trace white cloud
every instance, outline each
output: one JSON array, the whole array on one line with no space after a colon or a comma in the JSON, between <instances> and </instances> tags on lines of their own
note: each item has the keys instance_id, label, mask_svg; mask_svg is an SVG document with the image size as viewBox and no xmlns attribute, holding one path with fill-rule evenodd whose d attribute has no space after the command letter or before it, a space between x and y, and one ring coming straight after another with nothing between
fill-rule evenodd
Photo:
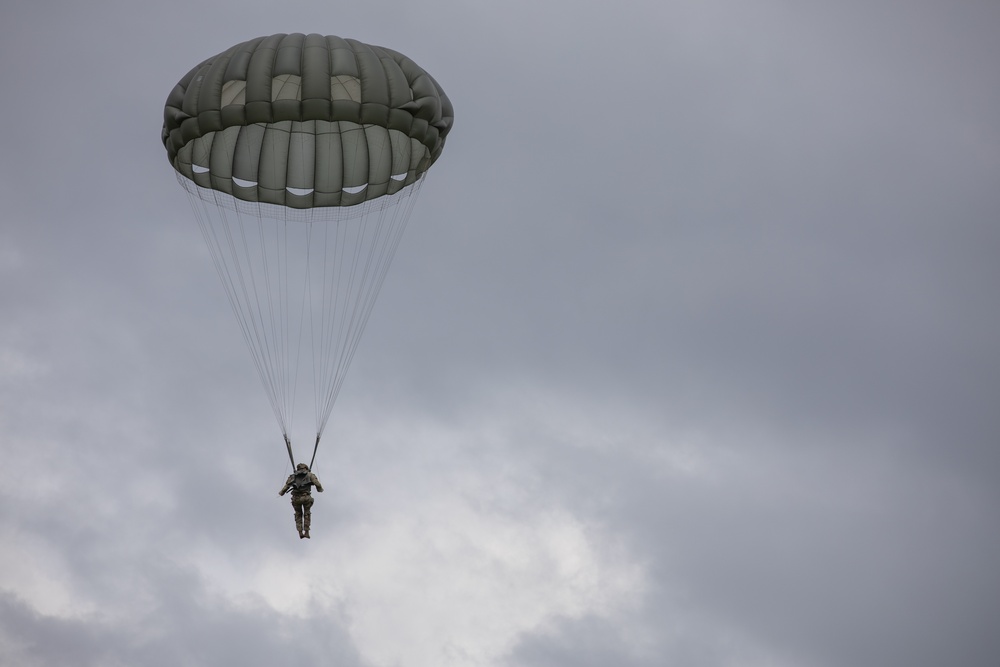
<instances>
[{"instance_id":1,"label":"white cloud","mask_svg":"<svg viewBox=\"0 0 1000 667\"><path fill-rule=\"evenodd\" d=\"M71 555L63 551L60 546L34 533L34 525L21 528L8 524L0 526L0 541L8 547L0 550L0 591L14 595L38 613L46 616L62 618L77 618L97 612L99 607L80 590L75 582L71 567L66 562Z\"/></svg>"},{"instance_id":2,"label":"white cloud","mask_svg":"<svg viewBox=\"0 0 1000 667\"><path fill-rule=\"evenodd\" d=\"M502 468L480 468L476 461L506 453L508 434L498 434L496 425L483 425L484 442L467 441L469 430L423 422L416 428L406 419L384 421L378 429L363 429L366 424L349 424L345 445L353 461L334 460L318 468L327 490L315 496L312 540L299 541L291 529L291 509L281 509L288 542L233 562L229 545L205 544L190 551L188 562L234 604L264 602L282 615L344 624L362 657L377 666L438 667L497 664L525 633L537 632L558 619L591 616L610 618L635 605L643 590L643 571L617 548L609 532L580 520L571 509L540 500L525 490L537 481L529 460ZM365 432L365 446L351 452L350 436Z\"/></svg>"}]
</instances>

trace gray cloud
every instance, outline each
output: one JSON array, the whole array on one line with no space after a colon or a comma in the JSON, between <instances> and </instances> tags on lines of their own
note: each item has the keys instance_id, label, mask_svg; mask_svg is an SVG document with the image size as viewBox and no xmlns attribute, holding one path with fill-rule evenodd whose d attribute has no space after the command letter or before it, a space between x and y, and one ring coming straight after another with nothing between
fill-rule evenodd
<instances>
[{"instance_id":1,"label":"gray cloud","mask_svg":"<svg viewBox=\"0 0 1000 667\"><path fill-rule=\"evenodd\" d=\"M21 664L272 664L291 655L345 665L811 664L817 666L991 664L998 607L997 393L998 174L997 11L980 3L840 3L835 6L681 2L615 7L373 3L331 11L302 0L276 10L264 2L139 8L127 3L6 7L0 20L4 132L0 134L0 434L0 657ZM317 500L315 540L295 541L287 501L275 497L288 466L279 434L158 139L163 100L190 65L234 42L282 30L333 32L400 49L435 74L456 105L456 128L428 180L341 396L319 462L328 491Z\"/></svg>"}]
</instances>

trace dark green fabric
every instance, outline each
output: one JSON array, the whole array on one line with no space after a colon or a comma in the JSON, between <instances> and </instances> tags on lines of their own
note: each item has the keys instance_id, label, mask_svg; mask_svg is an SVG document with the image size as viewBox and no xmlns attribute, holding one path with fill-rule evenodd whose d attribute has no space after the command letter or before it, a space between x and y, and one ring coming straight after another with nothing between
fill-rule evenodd
<instances>
[{"instance_id":1,"label":"dark green fabric","mask_svg":"<svg viewBox=\"0 0 1000 667\"><path fill-rule=\"evenodd\" d=\"M436 80L405 56L392 50L334 36L279 34L243 42L193 68L172 90L165 105L162 138L173 168L194 183L248 201L259 201L297 208L352 205L396 192L419 179L440 155L453 121L453 107Z\"/></svg>"}]
</instances>

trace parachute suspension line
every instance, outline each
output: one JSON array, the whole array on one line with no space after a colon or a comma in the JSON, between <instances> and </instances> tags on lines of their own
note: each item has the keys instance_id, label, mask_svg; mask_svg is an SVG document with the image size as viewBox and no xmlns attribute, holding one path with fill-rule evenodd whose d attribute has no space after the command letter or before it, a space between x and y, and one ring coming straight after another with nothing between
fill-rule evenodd
<instances>
[{"instance_id":1,"label":"parachute suspension line","mask_svg":"<svg viewBox=\"0 0 1000 667\"><path fill-rule=\"evenodd\" d=\"M300 210L234 199L231 195L199 186L178 173L178 179L185 188L196 219L282 434L289 442L302 362L311 353L302 349L307 326L310 331L317 444L327 424L408 221L426 175L422 175L396 196L342 208Z\"/></svg>"},{"instance_id":2,"label":"parachute suspension line","mask_svg":"<svg viewBox=\"0 0 1000 667\"><path fill-rule=\"evenodd\" d=\"M258 320L252 317L248 297L249 293L245 273L250 268L244 266L237 253L232 227L225 207L217 204L215 208L209 208L210 201L200 196L194 184L188 185L187 179L178 173L178 178L188 194L191 206L216 270L220 278L246 344L263 385L276 418L283 433L288 432L276 393L276 383L262 351L268 349L262 342L262 334ZM237 227L243 229L238 220ZM214 198L218 200L218 192Z\"/></svg>"},{"instance_id":3,"label":"parachute suspension line","mask_svg":"<svg viewBox=\"0 0 1000 667\"><path fill-rule=\"evenodd\" d=\"M294 304L301 303L308 286L308 279L303 277L302 286L296 296L292 278L293 268L292 255L297 254L294 241L290 236L290 230L294 223L285 216L280 219L268 217L257 202L257 212L254 222L259 226L262 255L261 267L266 288L267 310L270 320L270 334L264 339L274 347L273 371L271 375L275 378L275 394L281 397L282 420L289 428L294 418L298 381L299 355L303 309L299 309L299 321L297 329L294 322ZM273 225L273 257L264 256L270 246L265 234L269 225ZM292 340L297 334L298 340Z\"/></svg>"},{"instance_id":4,"label":"parachute suspension line","mask_svg":"<svg viewBox=\"0 0 1000 667\"><path fill-rule=\"evenodd\" d=\"M258 346L254 348L262 357L262 364L267 372L261 377L269 394L273 395L283 435L287 433L288 428L285 417L287 413L287 397L282 390L285 385L282 370L281 358L283 345L280 337L276 332L277 325L274 310L274 299L267 238L265 232L263 220L258 217L254 219L256 235L256 245L259 256L261 284L258 288L257 280L258 274L252 267L254 258L257 253L252 253L246 231L247 225L238 209L237 218L242 240L243 256L247 261L253 300L247 294L245 304L252 314L256 310L254 322L259 324ZM280 303L280 243L276 240L274 244L279 279L278 284L279 294L277 298Z\"/></svg>"},{"instance_id":5,"label":"parachute suspension line","mask_svg":"<svg viewBox=\"0 0 1000 667\"><path fill-rule=\"evenodd\" d=\"M316 414L317 442L320 434L320 417L321 403L320 399L327 377L327 346L323 342L330 340L329 328L337 318L334 307L327 304L335 303L337 277L329 267L331 254L336 258L339 254L340 248L338 241L342 226L340 221L322 226L322 246L320 254L322 258L321 271L321 300L319 308L310 310L310 327L313 358L313 395ZM331 226L335 231L332 250L330 244ZM317 331L316 310L318 310L320 317L319 327ZM340 266L339 260L333 260L334 267Z\"/></svg>"},{"instance_id":6,"label":"parachute suspension line","mask_svg":"<svg viewBox=\"0 0 1000 667\"><path fill-rule=\"evenodd\" d=\"M258 215L255 220L262 278L263 305L260 293L257 289L256 280L253 281L255 300L251 305L256 305L259 320L265 332L262 338L266 356L271 361L268 365L275 384L275 394L278 399L283 416L288 414L288 394L281 390L287 386L285 358L287 346L285 342L280 310L283 306L285 300L282 265L283 248L280 225L275 225L273 246L269 246L269 240L266 233L264 220ZM268 254L269 247L273 248L274 275L272 275L272 261ZM249 258L250 251L244 236L244 248ZM245 228L241 217L241 228ZM276 301L279 312L275 312ZM283 428L283 434L287 432L287 428Z\"/></svg>"},{"instance_id":7,"label":"parachute suspension line","mask_svg":"<svg viewBox=\"0 0 1000 667\"><path fill-rule=\"evenodd\" d=\"M323 376L331 380L322 397L316 413L319 421L317 433L321 434L325 428L371 313L416 201L423 178L411 185L412 190L405 195L406 201L378 209L376 220L354 221L357 227L355 234L367 236L354 245L355 249L350 261L339 261L338 266L349 271L345 293L350 295L340 312L340 332L325 339L330 348L322 355L334 370ZM329 308L326 312L333 313L338 309ZM341 226L349 225L350 221L342 221ZM333 358L338 349L340 354Z\"/></svg>"},{"instance_id":8,"label":"parachute suspension line","mask_svg":"<svg viewBox=\"0 0 1000 667\"><path fill-rule=\"evenodd\" d=\"M289 220L289 211L285 209L285 225L305 225L305 239L304 243L305 259L302 274L302 288L297 302L302 304L298 314L298 323L295 329L297 333L297 339L294 345L295 357L293 364L294 371L292 379L293 388L298 388L300 366L302 357L302 341L305 331L306 312L308 311L310 323L312 321L314 308L311 273L312 269L312 252L314 224L312 219L302 222L295 222L294 219ZM314 376L312 384L315 388L316 379ZM293 410L294 408L294 393L293 395ZM291 301L285 302L291 305Z\"/></svg>"},{"instance_id":9,"label":"parachute suspension line","mask_svg":"<svg viewBox=\"0 0 1000 667\"><path fill-rule=\"evenodd\" d=\"M341 216L334 224L325 225L322 244L323 269L322 273L323 293L320 325L313 325L314 377L322 379L315 382L317 437L324 431L382 284L385 278L422 183L422 176L388 206L385 201L369 201L357 206L359 216ZM379 155L379 161L371 168L374 174L380 170L382 159L391 158L391 151L369 150L369 136L361 130L363 141L354 142L356 152L363 144L365 153Z\"/></svg>"},{"instance_id":10,"label":"parachute suspension line","mask_svg":"<svg viewBox=\"0 0 1000 667\"><path fill-rule=\"evenodd\" d=\"M323 256L326 261L334 261L330 272L324 265L324 306L322 312L327 319L323 324L321 340L326 346L319 353L319 377L324 378L324 382L316 384L316 434L322 433L330 416L341 376L347 372L335 354L337 350L342 354L353 324L348 318L348 308L357 298L354 286L357 266L356 257L366 242L365 231L368 224L369 202L360 205L361 216L355 220L337 220L333 247ZM343 173L349 173L362 155L365 159L370 155L367 144L368 135L362 126L348 131L356 139L348 142L353 151L341 153ZM355 260L348 263L345 251L353 247Z\"/></svg>"},{"instance_id":11,"label":"parachute suspension line","mask_svg":"<svg viewBox=\"0 0 1000 667\"><path fill-rule=\"evenodd\" d=\"M227 212L227 207L219 204L220 217L225 231L232 263L237 269L240 289L237 294L238 318L249 321L252 325L247 330L253 333L248 342L248 346L258 368L261 379L283 433L287 433L288 401L281 361L281 340L275 332L277 326L274 312L270 266L275 260L268 255L281 256L281 243L276 241L273 253L269 253L269 248L264 232L264 220L258 215L250 214L249 219L245 218L240 209L235 207L235 222ZM256 232L257 250L252 250L247 230L251 225Z\"/></svg>"},{"instance_id":12,"label":"parachute suspension line","mask_svg":"<svg viewBox=\"0 0 1000 667\"><path fill-rule=\"evenodd\" d=\"M309 326L316 425L313 460L376 301L417 200L425 174L393 195L347 207L330 207L304 210L236 199L230 194L199 186L178 173L194 213L283 436L290 461L295 462L290 437L303 356L311 355L301 348ZM362 130L362 138L352 143L373 156L372 173L380 171L378 161L392 154L378 149L377 135L365 136Z\"/></svg>"},{"instance_id":13,"label":"parachute suspension line","mask_svg":"<svg viewBox=\"0 0 1000 667\"><path fill-rule=\"evenodd\" d=\"M313 309L311 267L312 238L315 221L311 210L305 216L302 212L286 207L280 207L282 227L285 234L285 265L286 291L280 301L284 308L281 320L285 327L286 352L294 351L294 361L286 353L285 368L291 369L290 381L285 385L291 388L291 400L289 406L289 415L294 415L302 353L302 344L307 309L311 319ZM300 273L302 282L301 288L293 299L289 299L287 289L291 282L290 271L294 269ZM298 151L299 172L307 172L307 151ZM288 236L290 228L294 231L295 243L295 253L289 254L288 250L290 246ZM304 249L304 267L292 267L292 259L301 257ZM292 148L293 132L289 132L287 136L288 142L288 155L293 154ZM299 304L298 313L291 312L294 304ZM291 336L294 331L297 339L292 346ZM264 220L265 216L264 212L260 211L259 219ZM297 314L298 323L294 323L292 319Z\"/></svg>"},{"instance_id":14,"label":"parachute suspension line","mask_svg":"<svg viewBox=\"0 0 1000 667\"><path fill-rule=\"evenodd\" d=\"M322 434L328 412L332 411L332 405L326 398L340 371L334 361L334 351L343 348L342 341L345 335L346 318L342 309L346 309L351 300L351 282L345 279L345 250L352 244L348 239L348 231L363 229L365 222L364 217L357 220L339 220L333 225L334 233L331 238L328 225L324 237L323 295L322 320L314 364L315 371L321 380L315 383L316 427L317 434Z\"/></svg>"}]
</instances>

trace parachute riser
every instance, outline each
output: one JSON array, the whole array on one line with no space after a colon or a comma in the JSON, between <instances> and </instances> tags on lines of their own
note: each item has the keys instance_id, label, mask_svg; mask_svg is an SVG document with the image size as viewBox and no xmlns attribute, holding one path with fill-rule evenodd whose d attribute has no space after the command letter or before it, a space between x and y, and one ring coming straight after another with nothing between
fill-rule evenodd
<instances>
[{"instance_id":1,"label":"parachute riser","mask_svg":"<svg viewBox=\"0 0 1000 667\"><path fill-rule=\"evenodd\" d=\"M283 434L284 440L291 465L294 470L297 465L294 456L290 440L287 434ZM309 464L309 469L312 470L314 465L318 450L318 446L321 438L321 434L317 434L312 455Z\"/></svg>"},{"instance_id":2,"label":"parachute riser","mask_svg":"<svg viewBox=\"0 0 1000 667\"><path fill-rule=\"evenodd\" d=\"M318 447L320 440L320 434L317 434L314 446L313 454L312 455L309 466L309 469L312 471L318 449Z\"/></svg>"},{"instance_id":3,"label":"parachute riser","mask_svg":"<svg viewBox=\"0 0 1000 667\"><path fill-rule=\"evenodd\" d=\"M290 440L287 434L283 434L284 439L289 458L293 471L295 470L296 464L294 457Z\"/></svg>"}]
</instances>

